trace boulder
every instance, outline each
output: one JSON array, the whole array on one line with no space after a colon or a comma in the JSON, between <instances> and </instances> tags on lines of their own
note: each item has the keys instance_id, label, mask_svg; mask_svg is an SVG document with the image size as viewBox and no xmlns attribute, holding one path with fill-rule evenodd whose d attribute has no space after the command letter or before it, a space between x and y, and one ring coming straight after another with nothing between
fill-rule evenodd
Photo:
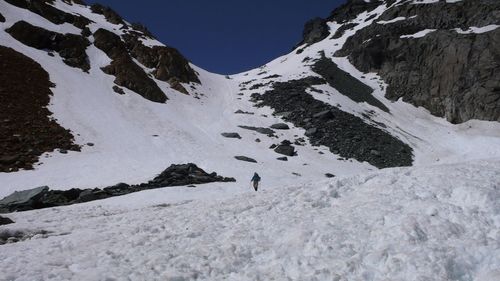
<instances>
[{"instance_id":1,"label":"boulder","mask_svg":"<svg viewBox=\"0 0 500 281\"><path fill-rule=\"evenodd\" d=\"M0 216L0 226L3 225L11 224L15 222L10 219L5 217Z\"/></svg>"},{"instance_id":2,"label":"boulder","mask_svg":"<svg viewBox=\"0 0 500 281\"><path fill-rule=\"evenodd\" d=\"M277 160L284 161L288 161L288 158L286 157L278 157Z\"/></svg>"},{"instance_id":3,"label":"boulder","mask_svg":"<svg viewBox=\"0 0 500 281\"><path fill-rule=\"evenodd\" d=\"M280 144L273 150L277 153L282 154L288 156L295 156L295 149L292 145L288 144Z\"/></svg>"},{"instance_id":4,"label":"boulder","mask_svg":"<svg viewBox=\"0 0 500 281\"><path fill-rule=\"evenodd\" d=\"M241 161L249 162L253 163L257 163L258 162L254 159L249 157L243 156L235 156L234 158Z\"/></svg>"},{"instance_id":5,"label":"boulder","mask_svg":"<svg viewBox=\"0 0 500 281\"><path fill-rule=\"evenodd\" d=\"M271 124L270 128L280 130L287 130L291 128L286 124L284 123L277 123L272 125Z\"/></svg>"},{"instance_id":6,"label":"boulder","mask_svg":"<svg viewBox=\"0 0 500 281\"><path fill-rule=\"evenodd\" d=\"M222 136L228 138L234 138L241 139L241 137L238 133L232 132L228 132L230 133L221 133Z\"/></svg>"},{"instance_id":7,"label":"boulder","mask_svg":"<svg viewBox=\"0 0 500 281\"><path fill-rule=\"evenodd\" d=\"M0 212L8 212L11 210L28 210L35 209L37 203L49 189L46 185L41 187L39 187L27 190L21 191L16 191L10 195L0 200Z\"/></svg>"},{"instance_id":8,"label":"boulder","mask_svg":"<svg viewBox=\"0 0 500 281\"><path fill-rule=\"evenodd\" d=\"M267 128L260 127L244 126L240 125L239 127L245 129L255 131L262 134L267 134L265 135L271 136L275 134L275 131L271 129Z\"/></svg>"}]
</instances>

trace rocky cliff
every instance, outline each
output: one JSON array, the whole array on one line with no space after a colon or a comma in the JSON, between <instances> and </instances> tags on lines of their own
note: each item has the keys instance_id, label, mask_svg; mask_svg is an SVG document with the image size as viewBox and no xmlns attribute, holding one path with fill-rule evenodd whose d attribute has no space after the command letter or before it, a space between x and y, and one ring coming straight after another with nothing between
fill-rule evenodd
<instances>
[{"instance_id":1,"label":"rocky cliff","mask_svg":"<svg viewBox=\"0 0 500 281\"><path fill-rule=\"evenodd\" d=\"M401 99L416 106L423 106L436 116L445 117L452 123L460 123L472 119L500 121L500 28L500 2L495 0L437 1L396 0L386 1L369 1L351 0L332 12L330 17L323 21L343 24L336 30L332 31L337 38L346 30L359 24L351 21L361 13L368 13L367 21L376 15L372 11L383 4L387 8L374 22L347 39L342 49L336 52L336 56L346 56L362 72L377 72L388 85L386 97L391 100ZM306 25L305 42L319 32L321 24L316 23L316 30L312 30L310 24Z\"/></svg>"}]
</instances>

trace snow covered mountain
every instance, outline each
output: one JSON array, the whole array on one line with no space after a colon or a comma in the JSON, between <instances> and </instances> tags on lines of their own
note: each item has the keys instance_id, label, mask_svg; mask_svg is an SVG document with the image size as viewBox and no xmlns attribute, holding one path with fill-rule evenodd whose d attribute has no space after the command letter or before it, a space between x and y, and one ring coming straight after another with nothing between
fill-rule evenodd
<instances>
[{"instance_id":1,"label":"snow covered mountain","mask_svg":"<svg viewBox=\"0 0 500 281\"><path fill-rule=\"evenodd\" d=\"M90 191L96 198L107 192L128 193L123 190L176 185L183 186L152 190L68 207L9 214L17 223L0 227L0 239L26 242L3 245L7 251L0 251L1 280L28 280L37 273L42 280L91 280L114 279L231 280L282 279L311 280L500 280L499 186L500 132L500 55L497 48L500 35L500 3L492 0L436 1L403 0L371 1L351 0L331 13L328 19L314 19L306 24L303 41L290 53L248 72L227 76L207 72L189 62L180 52L157 41L145 27L127 22L109 8L67 0L0 0L0 198L18 191L44 186L64 191L47 195L46 189L37 189L54 206L83 201ZM261 175L264 195L250 195L248 183L254 171ZM194 177L211 183L191 189L178 176L187 168ZM222 175L208 174L184 163L194 163L204 170ZM36 249L37 254L25 256L27 249ZM51 259L41 258L44 253L51 253ZM126 247L118 242L129 241Z\"/></svg>"}]
</instances>

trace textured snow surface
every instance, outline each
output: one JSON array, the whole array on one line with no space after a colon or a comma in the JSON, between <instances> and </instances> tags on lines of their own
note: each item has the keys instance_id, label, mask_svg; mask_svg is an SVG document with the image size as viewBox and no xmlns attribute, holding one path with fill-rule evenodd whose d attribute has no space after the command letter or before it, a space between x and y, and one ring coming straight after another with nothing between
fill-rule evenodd
<instances>
[{"instance_id":1,"label":"textured snow surface","mask_svg":"<svg viewBox=\"0 0 500 281\"><path fill-rule=\"evenodd\" d=\"M49 237L36 236L27 241L0 246L0 280L284 280L456 280L495 281L500 277L500 159L470 163L414 168L399 168L334 180L286 187L265 185L257 194L249 189L236 197L214 200L211 195L204 199L203 194L216 185L191 190L192 195L189 201L175 199L174 189L155 190L81 205L10 214L17 224L0 227L0 231L13 230L31 231L42 230L50 231Z\"/></svg>"}]
</instances>

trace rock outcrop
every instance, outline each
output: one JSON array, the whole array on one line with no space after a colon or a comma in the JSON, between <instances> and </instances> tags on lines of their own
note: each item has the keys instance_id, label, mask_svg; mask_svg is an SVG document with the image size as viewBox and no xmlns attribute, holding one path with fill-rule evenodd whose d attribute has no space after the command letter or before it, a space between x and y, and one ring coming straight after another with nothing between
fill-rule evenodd
<instances>
[{"instance_id":1,"label":"rock outcrop","mask_svg":"<svg viewBox=\"0 0 500 281\"><path fill-rule=\"evenodd\" d=\"M0 216L0 226L3 225L11 224L15 222L10 219L5 217Z\"/></svg>"},{"instance_id":2,"label":"rock outcrop","mask_svg":"<svg viewBox=\"0 0 500 281\"><path fill-rule=\"evenodd\" d=\"M0 12L0 22L5 22L5 18Z\"/></svg>"},{"instance_id":3,"label":"rock outcrop","mask_svg":"<svg viewBox=\"0 0 500 281\"><path fill-rule=\"evenodd\" d=\"M366 123L360 118L345 112L333 106L313 98L306 90L313 85L324 84L326 80L316 77L309 77L304 79L273 83L273 90L267 91L262 95L254 95L258 106L271 106L285 121L293 123L297 127L305 128L308 137L313 145L323 145L329 148L331 152L345 158L353 158L359 161L365 161L379 168L410 166L412 162L412 150L409 146L380 128Z\"/></svg>"},{"instance_id":4,"label":"rock outcrop","mask_svg":"<svg viewBox=\"0 0 500 281\"><path fill-rule=\"evenodd\" d=\"M141 67L135 63L129 54L124 42L123 42L119 36L105 29L99 29L94 34L95 41L94 45L106 53L112 60L111 64L102 69L105 73L116 76L115 83L118 85L125 87L137 93L147 99L155 102L164 103L167 99L166 95L163 92L158 86L155 81L152 80Z\"/></svg>"},{"instance_id":5,"label":"rock outcrop","mask_svg":"<svg viewBox=\"0 0 500 281\"><path fill-rule=\"evenodd\" d=\"M303 33L303 37L302 41L295 46L298 47L304 44L310 45L320 41L326 38L329 34L329 28L326 20L318 17L311 20L306 23L304 27Z\"/></svg>"},{"instance_id":6,"label":"rock outcrop","mask_svg":"<svg viewBox=\"0 0 500 281\"><path fill-rule=\"evenodd\" d=\"M51 0L38 0L34 1L30 0L4 0L8 3L21 8L26 9L41 16L55 24L60 24L67 23L72 24L76 27L82 29L92 22L88 19L80 15L76 15L67 13L60 10L48 4L54 2ZM81 1L72 1L80 4L81 4Z\"/></svg>"},{"instance_id":7,"label":"rock outcrop","mask_svg":"<svg viewBox=\"0 0 500 281\"><path fill-rule=\"evenodd\" d=\"M86 72L90 69L89 59L86 53L86 49L91 43L83 36L72 34L62 34L46 30L40 27L34 26L24 21L18 21L13 26L6 30L12 37L26 45L37 49L54 51L59 53L65 63L70 66L79 68Z\"/></svg>"},{"instance_id":8,"label":"rock outcrop","mask_svg":"<svg viewBox=\"0 0 500 281\"><path fill-rule=\"evenodd\" d=\"M337 90L342 94L348 97L352 100L359 103L365 102L386 112L389 112L389 109L372 95L373 89L359 81L348 73L342 70L330 59L323 56L313 65L312 70L322 76L329 85Z\"/></svg>"},{"instance_id":9,"label":"rock outcrop","mask_svg":"<svg viewBox=\"0 0 500 281\"><path fill-rule=\"evenodd\" d=\"M5 213L17 211L22 211L67 205L103 199L127 194L144 190L164 187L197 184L201 184L215 182L234 182L235 178L230 178L219 176L214 172L209 174L195 165L196 164L188 163L190 164L172 165L149 182L136 185L131 185L123 183L101 189L97 188L91 189L72 189L63 191L59 190L51 190L46 186L24 191L16 192L0 200L0 213Z\"/></svg>"},{"instance_id":10,"label":"rock outcrop","mask_svg":"<svg viewBox=\"0 0 500 281\"><path fill-rule=\"evenodd\" d=\"M0 172L12 172L22 169L32 169L41 154L58 149L79 151L80 147L74 143L74 138L71 132L58 125L55 120L51 118L52 113L46 108L52 94L50 88L55 86L50 82L48 73L37 63L30 58L10 48L0 46Z\"/></svg>"},{"instance_id":11,"label":"rock outcrop","mask_svg":"<svg viewBox=\"0 0 500 281\"><path fill-rule=\"evenodd\" d=\"M375 22L349 38L343 48L335 55L348 56L350 61L360 70L366 72L377 72L388 84L386 97L392 100L402 99L417 106L423 106L435 115L447 118L450 122L459 123L472 119L500 121L500 37L500 28L484 32L475 32L468 28L500 25L500 2L493 0L471 0L451 3L443 1L427 4L413 4L407 2L393 6L384 12ZM355 14L382 2L366 3L358 0L356 4L349 3L334 12L332 19L342 22L351 18ZM425 30L429 32L425 36L415 37L411 35ZM386 23L397 18L402 20ZM345 11L350 10L345 18ZM386 1L389 6L392 1Z\"/></svg>"}]
</instances>

